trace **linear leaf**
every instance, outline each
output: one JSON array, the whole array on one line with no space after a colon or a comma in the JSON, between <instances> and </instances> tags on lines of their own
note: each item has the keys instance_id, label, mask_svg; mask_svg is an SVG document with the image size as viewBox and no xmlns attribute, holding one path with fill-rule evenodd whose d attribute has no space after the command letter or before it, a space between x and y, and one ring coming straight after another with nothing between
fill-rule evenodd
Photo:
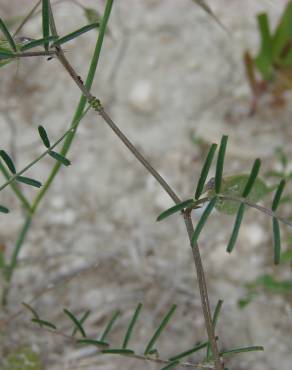
<instances>
[{"instance_id":1,"label":"linear leaf","mask_svg":"<svg viewBox=\"0 0 292 370\"><path fill-rule=\"evenodd\" d=\"M158 339L162 332L165 328L175 311L177 306L176 305L172 305L172 306L168 312L164 317L161 322L159 326L152 337L147 345L145 350L144 355L148 355L151 350Z\"/></svg>"},{"instance_id":2,"label":"linear leaf","mask_svg":"<svg viewBox=\"0 0 292 370\"><path fill-rule=\"evenodd\" d=\"M1 47L0 48L0 57L2 57L6 58L10 56L11 56L15 55L9 50L5 48Z\"/></svg>"},{"instance_id":3,"label":"linear leaf","mask_svg":"<svg viewBox=\"0 0 292 370\"><path fill-rule=\"evenodd\" d=\"M107 354L120 354L131 355L136 353L132 350L128 349L105 349L101 351L102 353Z\"/></svg>"},{"instance_id":4,"label":"linear leaf","mask_svg":"<svg viewBox=\"0 0 292 370\"><path fill-rule=\"evenodd\" d=\"M76 328L81 334L84 338L86 338L86 334L84 329L80 323L80 321L76 318L74 314L67 309L63 309L63 311L71 320L74 324Z\"/></svg>"},{"instance_id":5,"label":"linear leaf","mask_svg":"<svg viewBox=\"0 0 292 370\"><path fill-rule=\"evenodd\" d=\"M108 347L109 345L109 343L103 341L92 339L87 338L85 339L81 339L77 340L78 345L79 344L90 345L99 346L103 346Z\"/></svg>"},{"instance_id":6,"label":"linear leaf","mask_svg":"<svg viewBox=\"0 0 292 370\"><path fill-rule=\"evenodd\" d=\"M50 147L50 141L48 137L47 133L44 127L40 125L39 127L38 125L38 131L40 136L42 140L44 145L48 148Z\"/></svg>"},{"instance_id":7,"label":"linear leaf","mask_svg":"<svg viewBox=\"0 0 292 370\"><path fill-rule=\"evenodd\" d=\"M22 302L22 305L31 312L34 318L38 320L40 320L40 318L37 312L33 307L28 304L24 302Z\"/></svg>"},{"instance_id":8,"label":"linear leaf","mask_svg":"<svg viewBox=\"0 0 292 370\"><path fill-rule=\"evenodd\" d=\"M270 30L268 17L266 13L262 13L257 16L258 23L258 27L260 32L261 38L261 46L260 51L258 55L255 59L254 62L259 71L264 79L265 80L271 80L273 73L273 62L272 51L273 47L272 40L272 36Z\"/></svg>"},{"instance_id":9,"label":"linear leaf","mask_svg":"<svg viewBox=\"0 0 292 370\"><path fill-rule=\"evenodd\" d=\"M212 325L215 330L216 325L218 321L221 310L223 304L223 300L219 299L221 300L218 300L217 305L216 305L212 319ZM210 359L211 355L211 347L209 342L206 343L208 343L207 348L207 356L206 354L207 362Z\"/></svg>"},{"instance_id":10,"label":"linear leaf","mask_svg":"<svg viewBox=\"0 0 292 370\"><path fill-rule=\"evenodd\" d=\"M9 209L4 206L0 205L0 211L1 213L5 213L5 214L9 213Z\"/></svg>"},{"instance_id":11,"label":"linear leaf","mask_svg":"<svg viewBox=\"0 0 292 370\"><path fill-rule=\"evenodd\" d=\"M196 190L195 195L195 199L199 199L203 191L206 179L208 175L214 156L217 146L218 145L213 143L210 148L207 156L204 163L200 176Z\"/></svg>"},{"instance_id":12,"label":"linear leaf","mask_svg":"<svg viewBox=\"0 0 292 370\"><path fill-rule=\"evenodd\" d=\"M245 206L244 204L240 204L236 217L233 229L226 251L229 253L231 253L233 249L236 242L241 224L242 221L245 208Z\"/></svg>"},{"instance_id":13,"label":"linear leaf","mask_svg":"<svg viewBox=\"0 0 292 370\"><path fill-rule=\"evenodd\" d=\"M105 341L106 338L112 328L113 325L117 319L120 314L120 311L116 311L118 312L115 312L109 322L106 326L102 335L101 336L100 341Z\"/></svg>"},{"instance_id":14,"label":"linear leaf","mask_svg":"<svg viewBox=\"0 0 292 370\"><path fill-rule=\"evenodd\" d=\"M175 361L190 355L191 354L198 351L203 348L207 347L208 343L209 342L204 342L200 344L199 344L191 349L178 354L170 358L169 357L169 361Z\"/></svg>"},{"instance_id":15,"label":"linear leaf","mask_svg":"<svg viewBox=\"0 0 292 370\"><path fill-rule=\"evenodd\" d=\"M156 221L160 221L168 217L173 214L182 210L195 203L193 199L189 199L187 200L182 202L170 208L163 212L157 217Z\"/></svg>"},{"instance_id":16,"label":"linear leaf","mask_svg":"<svg viewBox=\"0 0 292 370\"><path fill-rule=\"evenodd\" d=\"M122 346L122 347L124 350L127 346L133 331L135 324L136 323L139 316L141 310L143 306L142 303L139 303L137 306L137 307L131 320L126 333Z\"/></svg>"},{"instance_id":17,"label":"linear leaf","mask_svg":"<svg viewBox=\"0 0 292 370\"><path fill-rule=\"evenodd\" d=\"M84 314L79 321L80 324L82 325L88 317L90 315L91 311L89 310L87 310ZM75 336L78 330L78 329L76 326L72 332L72 336Z\"/></svg>"},{"instance_id":18,"label":"linear leaf","mask_svg":"<svg viewBox=\"0 0 292 370\"><path fill-rule=\"evenodd\" d=\"M161 370L167 370L172 369L178 365L179 363L179 361L172 361L172 362L165 366L166 367L161 368Z\"/></svg>"},{"instance_id":19,"label":"linear leaf","mask_svg":"<svg viewBox=\"0 0 292 370\"><path fill-rule=\"evenodd\" d=\"M283 50L292 37L291 23L292 15L292 5L291 1L289 1L277 26L273 37L273 61L278 62L276 63L281 63L282 59L282 54Z\"/></svg>"},{"instance_id":20,"label":"linear leaf","mask_svg":"<svg viewBox=\"0 0 292 370\"><path fill-rule=\"evenodd\" d=\"M260 346L251 346L249 347L235 348L231 350L221 352L220 355L221 356L226 357L235 354L247 352L256 351L263 351L264 349L264 347Z\"/></svg>"},{"instance_id":21,"label":"linear leaf","mask_svg":"<svg viewBox=\"0 0 292 370\"><path fill-rule=\"evenodd\" d=\"M286 184L285 180L283 178L280 183L277 189L273 200L272 207L272 211L274 211L274 213L277 209L283 192L284 188Z\"/></svg>"},{"instance_id":22,"label":"linear leaf","mask_svg":"<svg viewBox=\"0 0 292 370\"><path fill-rule=\"evenodd\" d=\"M62 37L57 39L53 44L56 45L60 45L70 41L75 38L76 38L85 33L95 28L99 27L99 23L93 23L89 25L87 25L77 30Z\"/></svg>"},{"instance_id":23,"label":"linear leaf","mask_svg":"<svg viewBox=\"0 0 292 370\"><path fill-rule=\"evenodd\" d=\"M43 45L50 42L58 40L56 36L50 36L46 38L43 38L35 40L28 42L21 46L21 51L25 51L33 48L39 46Z\"/></svg>"},{"instance_id":24,"label":"linear leaf","mask_svg":"<svg viewBox=\"0 0 292 370\"><path fill-rule=\"evenodd\" d=\"M255 182L258 175L261 163L260 159L256 159L254 163L250 174L247 182L243 191L243 193L242 195L244 198L248 196Z\"/></svg>"},{"instance_id":25,"label":"linear leaf","mask_svg":"<svg viewBox=\"0 0 292 370\"><path fill-rule=\"evenodd\" d=\"M211 200L204 211L198 223L197 224L191 239L191 243L192 247L194 247L205 224L217 201L217 197L215 195L215 197L211 199Z\"/></svg>"},{"instance_id":26,"label":"linear leaf","mask_svg":"<svg viewBox=\"0 0 292 370\"><path fill-rule=\"evenodd\" d=\"M16 180L25 184L33 186L39 188L42 186L42 183L38 181L27 177L22 176L18 176L17 175Z\"/></svg>"},{"instance_id":27,"label":"linear leaf","mask_svg":"<svg viewBox=\"0 0 292 370\"><path fill-rule=\"evenodd\" d=\"M49 19L50 21L49 12L49 0L42 0L42 25L43 37L44 41L43 43L45 50L47 50L48 52L49 47L49 43L50 42L46 41L50 35L50 28Z\"/></svg>"},{"instance_id":28,"label":"linear leaf","mask_svg":"<svg viewBox=\"0 0 292 370\"><path fill-rule=\"evenodd\" d=\"M228 139L228 136L224 135L223 134L221 141L218 154L216 167L215 180L215 189L216 193L220 193L222 180L223 173L224 161L226 150L227 143Z\"/></svg>"},{"instance_id":29,"label":"linear leaf","mask_svg":"<svg viewBox=\"0 0 292 370\"><path fill-rule=\"evenodd\" d=\"M155 348L153 349L150 351L149 351L148 355L153 355L154 354L158 356L156 357L159 357L159 353L157 349Z\"/></svg>"},{"instance_id":30,"label":"linear leaf","mask_svg":"<svg viewBox=\"0 0 292 370\"><path fill-rule=\"evenodd\" d=\"M50 151L49 154L51 157L58 161L62 163L63 165L68 166L71 164L70 160L69 160L65 157L59 153L58 153L54 151Z\"/></svg>"},{"instance_id":31,"label":"linear leaf","mask_svg":"<svg viewBox=\"0 0 292 370\"><path fill-rule=\"evenodd\" d=\"M0 28L5 37L9 44L12 50L16 52L17 50L15 42L6 25L4 21L0 18Z\"/></svg>"},{"instance_id":32,"label":"linear leaf","mask_svg":"<svg viewBox=\"0 0 292 370\"><path fill-rule=\"evenodd\" d=\"M280 263L281 251L281 246L280 229L278 220L274 217L273 218L273 233L274 251L274 264L276 265Z\"/></svg>"},{"instance_id":33,"label":"linear leaf","mask_svg":"<svg viewBox=\"0 0 292 370\"><path fill-rule=\"evenodd\" d=\"M15 166L12 159L5 150L0 150L0 155L3 160L9 169L14 175L16 172Z\"/></svg>"},{"instance_id":34,"label":"linear leaf","mask_svg":"<svg viewBox=\"0 0 292 370\"><path fill-rule=\"evenodd\" d=\"M41 326L45 326L49 327L53 329L57 329L57 327L53 324L52 323L45 320L43 320L34 318L30 320L33 321L31 322L37 323Z\"/></svg>"}]
</instances>

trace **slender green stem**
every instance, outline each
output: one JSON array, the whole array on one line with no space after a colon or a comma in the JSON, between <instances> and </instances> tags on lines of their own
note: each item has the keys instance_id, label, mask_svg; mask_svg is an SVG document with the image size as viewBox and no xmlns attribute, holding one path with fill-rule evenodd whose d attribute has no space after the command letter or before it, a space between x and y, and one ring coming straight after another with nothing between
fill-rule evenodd
<instances>
[{"instance_id":1,"label":"slender green stem","mask_svg":"<svg viewBox=\"0 0 292 370\"><path fill-rule=\"evenodd\" d=\"M2 186L0 187L0 191L10 183L11 183L11 187L15 194L19 199L24 207L26 209L29 211L31 210L31 206L29 202L16 183L13 183L13 180L10 180L15 176L10 176L9 172L8 172L4 166L3 165L1 160L0 163L0 170L4 176L8 181Z\"/></svg>"},{"instance_id":2,"label":"slender green stem","mask_svg":"<svg viewBox=\"0 0 292 370\"><path fill-rule=\"evenodd\" d=\"M107 25L110 15L113 3L113 0L108 0L105 9L100 26L99 33L94 52L85 85L88 91L91 89L94 78L99 60L104 37ZM65 156L69 150L75 135L78 125L76 122L79 122L80 118L82 115L87 101L86 97L82 94L78 105L72 121L71 128L75 126L73 131L67 136L62 149L61 154ZM48 190L55 177L59 170L61 165L60 163L56 163L42 189L38 194L33 203L32 207L32 211L35 212L40 202Z\"/></svg>"},{"instance_id":3,"label":"slender green stem","mask_svg":"<svg viewBox=\"0 0 292 370\"><path fill-rule=\"evenodd\" d=\"M17 264L18 256L32 221L32 217L31 213L27 213L24 224L19 235L14 248L10 263L7 267L6 265L4 276L7 284L4 290L2 298L2 303L4 306L7 302L7 298L10 288L10 283L15 269Z\"/></svg>"}]
</instances>

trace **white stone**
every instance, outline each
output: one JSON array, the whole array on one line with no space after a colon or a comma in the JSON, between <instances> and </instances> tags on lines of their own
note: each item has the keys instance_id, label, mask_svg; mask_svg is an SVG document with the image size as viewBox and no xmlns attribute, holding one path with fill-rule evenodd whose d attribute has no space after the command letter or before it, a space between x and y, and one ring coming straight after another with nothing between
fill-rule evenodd
<instances>
[{"instance_id":1,"label":"white stone","mask_svg":"<svg viewBox=\"0 0 292 370\"><path fill-rule=\"evenodd\" d=\"M146 80L139 80L141 81L137 81L130 91L129 96L129 102L131 107L138 112L143 113L150 113L153 109L155 105L155 96L154 92L153 87L150 81Z\"/></svg>"}]
</instances>

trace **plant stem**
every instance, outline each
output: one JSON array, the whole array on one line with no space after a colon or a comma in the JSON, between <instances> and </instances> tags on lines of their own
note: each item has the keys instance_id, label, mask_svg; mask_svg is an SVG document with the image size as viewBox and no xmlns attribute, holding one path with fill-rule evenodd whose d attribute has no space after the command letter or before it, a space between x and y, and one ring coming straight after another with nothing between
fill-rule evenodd
<instances>
[{"instance_id":1,"label":"plant stem","mask_svg":"<svg viewBox=\"0 0 292 370\"><path fill-rule=\"evenodd\" d=\"M18 256L26 236L29 229L32 221L32 217L31 213L27 213L24 224L19 235L14 248L10 263L5 269L5 279L7 284L4 290L2 298L2 303L4 306L7 302L7 298L9 291L11 285L10 284L15 268L16 268Z\"/></svg>"},{"instance_id":2,"label":"plant stem","mask_svg":"<svg viewBox=\"0 0 292 370\"><path fill-rule=\"evenodd\" d=\"M207 288L199 249L197 244L193 249L193 257L194 257L197 274L203 312L209 340L213 355L216 370L223 370L219 355L219 352L212 322L212 317L209 302ZM104 120L119 138L138 160L151 174L155 178L176 204L181 202L180 199L168 184L162 177L150 164L145 158L122 132L100 105L96 109ZM58 59L83 93L84 99L89 101L90 105L94 99L87 86L82 84L74 69L70 64L63 53L61 48L56 48L57 53L56 54ZM193 231L193 225L190 216L184 216L184 220L191 243L191 238Z\"/></svg>"},{"instance_id":3,"label":"plant stem","mask_svg":"<svg viewBox=\"0 0 292 370\"><path fill-rule=\"evenodd\" d=\"M223 370L220 359L214 329L212 323L212 317L209 302L205 276L198 245L196 244L192 249L194 259L197 273L198 282L200 293L203 313L204 315L205 323L214 359L216 370ZM168 184L129 140L121 131L105 111L102 107L99 111L101 116L108 125L131 152L146 169L158 182L176 204L181 202L180 198L176 194ZM190 213L184 213L184 219L190 242L194 231Z\"/></svg>"},{"instance_id":4,"label":"plant stem","mask_svg":"<svg viewBox=\"0 0 292 370\"><path fill-rule=\"evenodd\" d=\"M110 15L112 7L113 0L107 0L104 12L99 29L99 33L94 52L85 85L84 85L89 92L91 88L94 78L99 60L104 37L107 25ZM71 127L75 126L73 132L67 136L61 151L61 154L65 156L69 150L75 135L78 125L76 125L82 115L87 101L86 97L82 94L71 124ZM37 209L38 205L48 190L55 177L59 170L61 165L60 163L56 163L42 189L38 194L33 203L32 208L33 212ZM57 50L62 50L59 46Z\"/></svg>"}]
</instances>

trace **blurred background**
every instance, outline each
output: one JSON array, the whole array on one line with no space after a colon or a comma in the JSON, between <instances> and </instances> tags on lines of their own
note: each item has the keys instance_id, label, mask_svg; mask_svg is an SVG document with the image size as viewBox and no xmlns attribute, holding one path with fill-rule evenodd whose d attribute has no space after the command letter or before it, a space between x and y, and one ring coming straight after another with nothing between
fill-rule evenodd
<instances>
[{"instance_id":1,"label":"blurred background","mask_svg":"<svg viewBox=\"0 0 292 370\"><path fill-rule=\"evenodd\" d=\"M41 362L39 369L159 369L158 365L115 356L97 356L91 347L76 348L63 337L37 330L30 322L30 313L20 305L34 298L32 305L42 317L56 324L61 331L70 333L71 323L64 318L63 307L68 308L80 317L86 309L92 310L85 326L89 336L97 336L116 309L122 312L110 337L113 343L119 344L137 303L142 301L144 306L132 343L136 350L142 352L154 329L173 302L178 305L177 313L158 343L160 357L165 358L207 340L193 259L182 220L177 214L157 224L156 216L174 204L156 182L141 166L95 113L89 112L80 125L76 139L67 157L72 161L72 166L62 169L41 204L21 252L7 307L1 309L1 318L5 319L21 308L21 314L0 330L3 370L14 370L5 363L9 354L25 346L38 354ZM286 104L275 108L265 96L261 101L255 114L250 116L249 111L252 98L243 63L243 54L248 48L253 56L258 51L259 43L256 14L263 11L268 13L274 28L288 1L281 0L208 0L209 5L226 29L222 28L192 0L115 0L98 70L92 91L101 101L114 120L184 200L193 195L200 171L210 143L219 142L223 134L229 135L225 169L225 174L248 173L255 158L260 157L263 161L261 174L270 185L280 181L271 176L271 171L281 171L284 155L288 158L287 172L291 167L291 92L285 93ZM213 310L219 298L225 300L217 329L222 349L253 345L263 345L266 351L238 355L225 362L231 370L291 370L291 265L289 260L277 267L273 266L273 248L270 218L252 209L246 213L235 250L230 256L225 250L234 221L233 217L214 212L200 238L200 248L205 268L211 303ZM53 141L57 140L69 126L81 93L58 62L40 57L11 63L0 69L0 146L12 155L19 170L44 150L37 132L38 125L43 125ZM1 202L9 205L11 213L1 216L0 233L1 247L9 257L23 222L23 214L18 201L12 191L7 188L1 192ZM97 35L94 30L65 45L66 54L80 76L85 78ZM86 24L84 11L77 1L53 1L53 6L59 33L66 34ZM2 0L0 4L1 17L7 21L26 15L36 1ZM44 182L55 161L47 156L26 174ZM41 34L41 16L38 12L24 27L21 36L39 38ZM291 250L292 231L282 226L283 251ZM102 13L104 1L78 0L83 7L96 8ZM291 212L290 197L281 206L279 213L287 218ZM22 186L28 197L33 200L39 190ZM189 357L191 362L201 362L203 354ZM270 208L271 196L262 203ZM192 215L196 223L200 214L199 210ZM284 193L289 194L289 184Z\"/></svg>"}]
</instances>

